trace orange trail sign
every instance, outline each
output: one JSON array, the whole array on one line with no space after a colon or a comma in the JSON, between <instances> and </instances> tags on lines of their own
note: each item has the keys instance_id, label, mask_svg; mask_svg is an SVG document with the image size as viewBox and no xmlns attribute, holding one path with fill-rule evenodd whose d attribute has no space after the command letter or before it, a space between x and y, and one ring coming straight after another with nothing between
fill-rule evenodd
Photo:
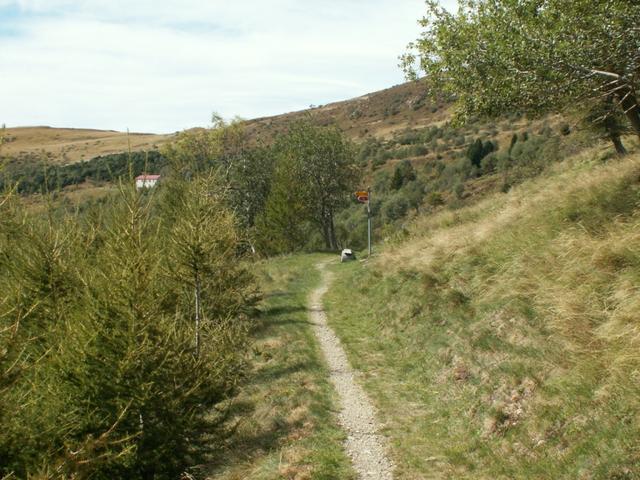
<instances>
[{"instance_id":1,"label":"orange trail sign","mask_svg":"<svg viewBox=\"0 0 640 480\"><path fill-rule=\"evenodd\" d=\"M367 203L369 199L369 195L368 191L358 191L354 193L358 201L362 203Z\"/></svg>"}]
</instances>

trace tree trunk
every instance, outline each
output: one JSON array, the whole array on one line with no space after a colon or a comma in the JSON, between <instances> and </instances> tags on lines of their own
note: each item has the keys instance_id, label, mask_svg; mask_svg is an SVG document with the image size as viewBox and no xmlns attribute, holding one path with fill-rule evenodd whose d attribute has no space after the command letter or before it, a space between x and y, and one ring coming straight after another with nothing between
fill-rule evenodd
<instances>
[{"instance_id":1,"label":"tree trunk","mask_svg":"<svg viewBox=\"0 0 640 480\"><path fill-rule=\"evenodd\" d=\"M329 217L329 229L331 248L333 250L337 250L338 248L334 222L333 216L330 212Z\"/></svg>"},{"instance_id":2,"label":"tree trunk","mask_svg":"<svg viewBox=\"0 0 640 480\"><path fill-rule=\"evenodd\" d=\"M620 136L614 133L609 133L609 137L613 144L618 155L620 156L624 156L628 153L624 145L621 140Z\"/></svg>"},{"instance_id":3,"label":"tree trunk","mask_svg":"<svg viewBox=\"0 0 640 480\"><path fill-rule=\"evenodd\" d=\"M324 218L322 224L323 235L325 243L325 248L326 246L327 250L331 250L332 248L331 242L331 238L329 226L325 220Z\"/></svg>"},{"instance_id":4,"label":"tree trunk","mask_svg":"<svg viewBox=\"0 0 640 480\"><path fill-rule=\"evenodd\" d=\"M620 104L624 111L635 133L640 137L640 109L638 105L637 99L633 91L630 88L621 90L619 94L620 100Z\"/></svg>"},{"instance_id":5,"label":"tree trunk","mask_svg":"<svg viewBox=\"0 0 640 480\"><path fill-rule=\"evenodd\" d=\"M200 348L200 311L201 291L199 275L198 270L195 273L195 356L199 358Z\"/></svg>"}]
</instances>

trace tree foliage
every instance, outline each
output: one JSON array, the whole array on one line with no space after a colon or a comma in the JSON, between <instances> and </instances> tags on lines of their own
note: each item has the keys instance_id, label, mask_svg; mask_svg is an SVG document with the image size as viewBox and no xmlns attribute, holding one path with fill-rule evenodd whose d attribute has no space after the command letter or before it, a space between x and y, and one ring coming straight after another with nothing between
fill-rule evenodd
<instances>
[{"instance_id":1,"label":"tree foliage","mask_svg":"<svg viewBox=\"0 0 640 480\"><path fill-rule=\"evenodd\" d=\"M177 140L164 147L163 154L169 161L173 172L181 178L188 179L213 169L217 171L221 181L227 185L226 203L234 212L242 227L252 229L258 216L262 211L269 193L274 166L272 150L268 147L249 144L244 124L239 118L227 123L214 114L214 122L212 128L186 131L179 134Z\"/></svg>"},{"instance_id":2,"label":"tree foliage","mask_svg":"<svg viewBox=\"0 0 640 480\"><path fill-rule=\"evenodd\" d=\"M131 175L136 176L143 173L159 173L163 171L166 165L166 158L157 151L112 154L96 157L90 160L71 164L53 166L38 158L15 160L8 160L0 174L0 191L15 185L18 193L24 194L50 192L72 185L78 185L87 181L100 182L116 182L120 179L127 179Z\"/></svg>"},{"instance_id":3,"label":"tree foliage","mask_svg":"<svg viewBox=\"0 0 640 480\"><path fill-rule=\"evenodd\" d=\"M263 213L258 220L258 237L260 248L268 254L300 250L307 245L309 230L309 222L310 212L306 194L302 190L299 180L302 176L301 163L294 157L286 156L279 159L273 175L272 186Z\"/></svg>"},{"instance_id":4,"label":"tree foliage","mask_svg":"<svg viewBox=\"0 0 640 480\"><path fill-rule=\"evenodd\" d=\"M400 190L403 186L416 179L416 173L410 161L404 159L400 164L396 166L390 185L392 190Z\"/></svg>"},{"instance_id":5,"label":"tree foliage","mask_svg":"<svg viewBox=\"0 0 640 480\"><path fill-rule=\"evenodd\" d=\"M0 198L0 401L0 476L65 478L176 478L189 466L201 462L206 450L223 442L222 431L218 429L224 411L218 409L236 385L243 366L248 312L255 298L250 274L238 257L238 237L234 215L214 192L224 189L216 178L207 175L181 185L179 197L160 191L155 195L122 186L119 196L100 208L100 215L81 217L53 212L44 217L26 212L9 194ZM194 355L193 271L197 268L202 285L202 344L200 355Z\"/></svg>"},{"instance_id":6,"label":"tree foliage","mask_svg":"<svg viewBox=\"0 0 640 480\"><path fill-rule=\"evenodd\" d=\"M640 3L622 0L460 0L457 13L450 13L434 1L428 1L428 15L422 19L423 33L402 58L402 65L411 77L422 71L431 89L446 91L456 97L461 118L477 114L495 116L518 109L536 114L581 104L586 111L604 99L614 99L619 111L624 113L636 133L640 135L640 110L636 98L640 77Z\"/></svg>"},{"instance_id":7,"label":"tree foliage","mask_svg":"<svg viewBox=\"0 0 640 480\"><path fill-rule=\"evenodd\" d=\"M274 149L277 165L273 183L265 214L267 221L264 226L275 225L279 222L281 226L290 225L295 222L301 225L308 222L316 226L320 232L326 248L336 250L338 246L335 228L335 217L341 207L345 206L350 193L354 191L356 180L356 169L355 148L339 129L331 127L317 127L308 122L302 122L291 125L288 131L277 139ZM286 236L294 233L295 228L283 231Z\"/></svg>"}]
</instances>

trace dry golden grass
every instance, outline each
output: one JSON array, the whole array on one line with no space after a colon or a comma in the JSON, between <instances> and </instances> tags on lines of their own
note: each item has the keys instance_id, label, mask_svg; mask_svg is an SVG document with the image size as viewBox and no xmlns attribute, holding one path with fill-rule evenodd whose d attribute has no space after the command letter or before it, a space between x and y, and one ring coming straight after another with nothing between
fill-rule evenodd
<instances>
[{"instance_id":1,"label":"dry golden grass","mask_svg":"<svg viewBox=\"0 0 640 480\"><path fill-rule=\"evenodd\" d=\"M601 148L596 148L552 167L540 177L456 211L444 211L415 220L408 241L394 243L369 264L345 266L328 298L329 318L347 348L356 367L365 372L368 388L377 403L393 444L400 479L455 478L640 479L640 325L637 312L640 305L640 153L606 161Z\"/></svg>"},{"instance_id":2,"label":"dry golden grass","mask_svg":"<svg viewBox=\"0 0 640 480\"><path fill-rule=\"evenodd\" d=\"M309 114L318 124L334 124L340 127L348 136L357 141L367 137L390 140L394 132L399 132L409 128L419 128L434 125L441 125L451 118L450 105L445 102L434 102L429 99L422 100L423 106L419 108L412 108L413 103L424 97L424 85L420 82L409 82L355 98L305 110L269 117L255 119L248 122L248 130L250 134L265 138L271 137L275 133L283 131L289 122L309 118ZM440 106L436 111L432 111L435 106Z\"/></svg>"},{"instance_id":3,"label":"dry golden grass","mask_svg":"<svg viewBox=\"0 0 640 480\"><path fill-rule=\"evenodd\" d=\"M640 162L637 155L631 156L622 164L615 162L605 165L586 173L578 166L589 162L594 156L606 151L606 146L587 151L565 163L553 166L546 174L506 193L495 193L466 208L458 210L442 210L435 214L418 217L409 228L411 238L398 248L389 249L378 261L383 268L399 269L410 262L427 265L436 258L458 253L489 238L509 225L537 213L539 210L555 204L570 195L579 195L604 181L632 174Z\"/></svg>"},{"instance_id":4,"label":"dry golden grass","mask_svg":"<svg viewBox=\"0 0 640 480\"><path fill-rule=\"evenodd\" d=\"M44 159L53 164L68 164L90 159L98 156L126 152L130 141L132 151L149 150L157 148L168 141L173 135L163 135L132 133L128 137L126 132L80 129L73 129L42 127L21 127L17 128L8 128L2 132L5 141L0 152L3 156L22 158L29 156Z\"/></svg>"}]
</instances>

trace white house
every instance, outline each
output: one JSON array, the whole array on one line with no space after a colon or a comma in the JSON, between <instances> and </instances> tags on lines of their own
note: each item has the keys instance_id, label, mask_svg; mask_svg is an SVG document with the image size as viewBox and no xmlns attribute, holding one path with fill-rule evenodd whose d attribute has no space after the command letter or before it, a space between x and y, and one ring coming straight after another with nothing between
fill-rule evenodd
<instances>
[{"instance_id":1,"label":"white house","mask_svg":"<svg viewBox=\"0 0 640 480\"><path fill-rule=\"evenodd\" d=\"M160 178L160 175L141 175L135 178L136 186L137 190L144 188L150 188L154 187Z\"/></svg>"}]
</instances>

